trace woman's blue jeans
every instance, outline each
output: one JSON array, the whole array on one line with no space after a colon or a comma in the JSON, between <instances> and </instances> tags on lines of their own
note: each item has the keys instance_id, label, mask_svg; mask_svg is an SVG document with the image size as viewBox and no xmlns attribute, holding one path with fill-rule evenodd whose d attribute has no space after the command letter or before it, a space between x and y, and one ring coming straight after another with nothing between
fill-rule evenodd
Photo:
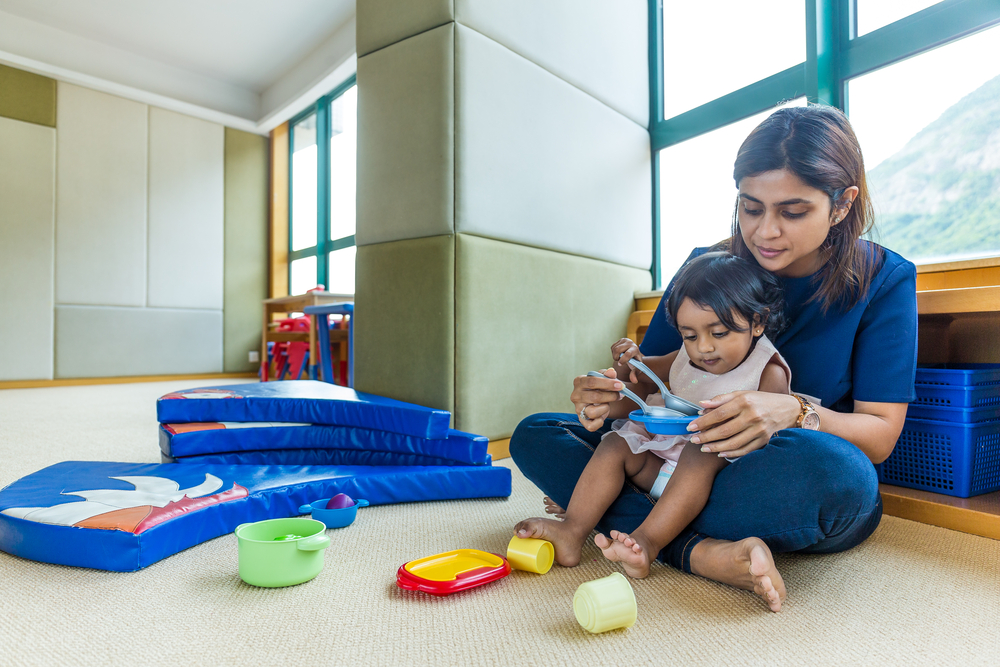
<instances>
[{"instance_id":1,"label":"woman's blue jeans","mask_svg":"<svg viewBox=\"0 0 1000 667\"><path fill-rule=\"evenodd\" d=\"M707 506L685 530L659 553L659 560L690 573L690 556L694 546L706 537L734 541L750 537L760 537L773 552L831 553L847 550L865 540L877 528L883 511L874 465L857 447L835 435L799 429L788 429L775 433L768 444L726 467L717 476ZM510 441L510 454L523 474L561 507L567 507L575 485L609 425L596 432L588 432L572 414L546 413L529 416L519 424ZM598 530L632 532L641 524L656 503L648 494L628 483L597 526Z\"/></svg>"}]
</instances>

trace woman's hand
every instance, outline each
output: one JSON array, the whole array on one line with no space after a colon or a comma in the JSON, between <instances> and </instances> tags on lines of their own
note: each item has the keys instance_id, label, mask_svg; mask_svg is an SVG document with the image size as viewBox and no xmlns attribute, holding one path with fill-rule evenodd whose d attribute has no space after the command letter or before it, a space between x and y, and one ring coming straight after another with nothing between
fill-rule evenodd
<instances>
[{"instance_id":1,"label":"woman's hand","mask_svg":"<svg viewBox=\"0 0 1000 667\"><path fill-rule=\"evenodd\" d=\"M689 425L689 431L702 431L693 437L691 442L700 446L702 451L717 453L728 458L737 458L765 446L773 434L782 429L794 427L802 408L797 399L790 395L756 391L739 391L721 395L700 403L703 407L703 414Z\"/></svg>"},{"instance_id":2,"label":"woman's hand","mask_svg":"<svg viewBox=\"0 0 1000 667\"><path fill-rule=\"evenodd\" d=\"M618 402L621 397L619 392L624 386L622 382L618 380L614 368L603 371L605 378L582 375L574 378L574 388L570 397L581 423L589 431L595 431L602 426L603 422L611 413L611 404Z\"/></svg>"},{"instance_id":3,"label":"woman's hand","mask_svg":"<svg viewBox=\"0 0 1000 667\"><path fill-rule=\"evenodd\" d=\"M633 383L637 383L639 380L635 370L627 363L631 359L635 359L640 362L643 362L643 357L637 344L629 338L622 338L611 346L611 348L614 365L613 367L617 374L627 372L629 380Z\"/></svg>"}]
</instances>

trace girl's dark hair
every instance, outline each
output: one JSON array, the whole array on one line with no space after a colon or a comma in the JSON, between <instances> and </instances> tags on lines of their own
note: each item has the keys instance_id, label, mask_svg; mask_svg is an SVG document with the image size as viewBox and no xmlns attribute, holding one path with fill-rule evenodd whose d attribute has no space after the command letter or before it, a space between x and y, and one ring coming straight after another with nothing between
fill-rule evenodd
<instances>
[{"instance_id":1,"label":"girl's dark hair","mask_svg":"<svg viewBox=\"0 0 1000 667\"><path fill-rule=\"evenodd\" d=\"M725 252L709 252L690 261L678 272L667 305L668 318L677 329L677 312L686 297L702 307L712 309L727 329L741 333L747 331L747 327L738 324L733 314L737 314L751 327L755 316L759 316L765 335L772 337L781 332L787 324L785 316L782 290L776 277L751 260L746 260Z\"/></svg>"},{"instance_id":2,"label":"girl's dark hair","mask_svg":"<svg viewBox=\"0 0 1000 667\"><path fill-rule=\"evenodd\" d=\"M819 250L828 256L818 275L819 286L811 301L821 301L825 311L838 302L851 308L865 297L881 260L882 248L872 243L859 244L858 239L873 229L874 216L866 181L862 154L855 134L846 116L836 108L822 105L812 105L805 107L790 107L777 110L758 125L741 145L734 166L734 178L738 188L742 178L784 169L794 174L806 184L828 194L832 211L842 204L842 198L847 187L857 186L859 192L842 221L831 228ZM726 248L735 255L749 259L753 258L739 229L739 199L733 217L732 236Z\"/></svg>"}]
</instances>

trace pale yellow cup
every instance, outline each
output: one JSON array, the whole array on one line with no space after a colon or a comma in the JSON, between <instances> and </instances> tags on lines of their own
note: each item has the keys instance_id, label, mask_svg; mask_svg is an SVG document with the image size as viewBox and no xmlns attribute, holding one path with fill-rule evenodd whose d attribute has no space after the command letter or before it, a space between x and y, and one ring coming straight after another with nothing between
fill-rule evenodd
<instances>
[{"instance_id":1,"label":"pale yellow cup","mask_svg":"<svg viewBox=\"0 0 1000 667\"><path fill-rule=\"evenodd\" d=\"M616 572L610 576L581 584L573 597L573 608L577 619L582 627L592 633L599 633L618 628L630 628L637 620L637 605L633 589L624 575Z\"/></svg>"},{"instance_id":2,"label":"pale yellow cup","mask_svg":"<svg viewBox=\"0 0 1000 667\"><path fill-rule=\"evenodd\" d=\"M554 548L550 542L535 538L520 538L514 535L509 542L507 552L507 559L513 569L543 574L548 572L554 561Z\"/></svg>"}]
</instances>

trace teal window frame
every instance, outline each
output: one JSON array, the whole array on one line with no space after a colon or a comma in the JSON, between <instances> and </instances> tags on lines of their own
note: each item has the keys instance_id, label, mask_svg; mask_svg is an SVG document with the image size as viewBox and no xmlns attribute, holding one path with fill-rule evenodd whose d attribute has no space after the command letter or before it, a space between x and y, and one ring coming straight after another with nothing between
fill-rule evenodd
<instances>
[{"instance_id":1,"label":"teal window frame","mask_svg":"<svg viewBox=\"0 0 1000 667\"><path fill-rule=\"evenodd\" d=\"M662 287L660 260L659 152L663 149L772 108L783 101L805 96L810 103L822 103L837 107L849 114L846 83L851 79L920 54L1000 24L1000 4L995 0L945 0L864 35L857 36L857 0L805 0L806 60L801 63L668 119L663 119L663 0L649 0L650 137L653 187L653 263L651 269L654 287Z\"/></svg>"},{"instance_id":2,"label":"teal window frame","mask_svg":"<svg viewBox=\"0 0 1000 667\"><path fill-rule=\"evenodd\" d=\"M330 240L330 217L331 211L330 188L330 145L331 133L330 104L357 83L356 75L352 75L328 94L322 97L291 119L289 123L288 198L288 218L289 222L288 245L288 284L291 285L291 266L295 260L315 256L317 269L317 283L329 287L329 253L356 245L355 235ZM317 245L292 251L293 230L293 190L294 186L293 171L294 135L296 124L315 112L316 116L317 158Z\"/></svg>"}]
</instances>

